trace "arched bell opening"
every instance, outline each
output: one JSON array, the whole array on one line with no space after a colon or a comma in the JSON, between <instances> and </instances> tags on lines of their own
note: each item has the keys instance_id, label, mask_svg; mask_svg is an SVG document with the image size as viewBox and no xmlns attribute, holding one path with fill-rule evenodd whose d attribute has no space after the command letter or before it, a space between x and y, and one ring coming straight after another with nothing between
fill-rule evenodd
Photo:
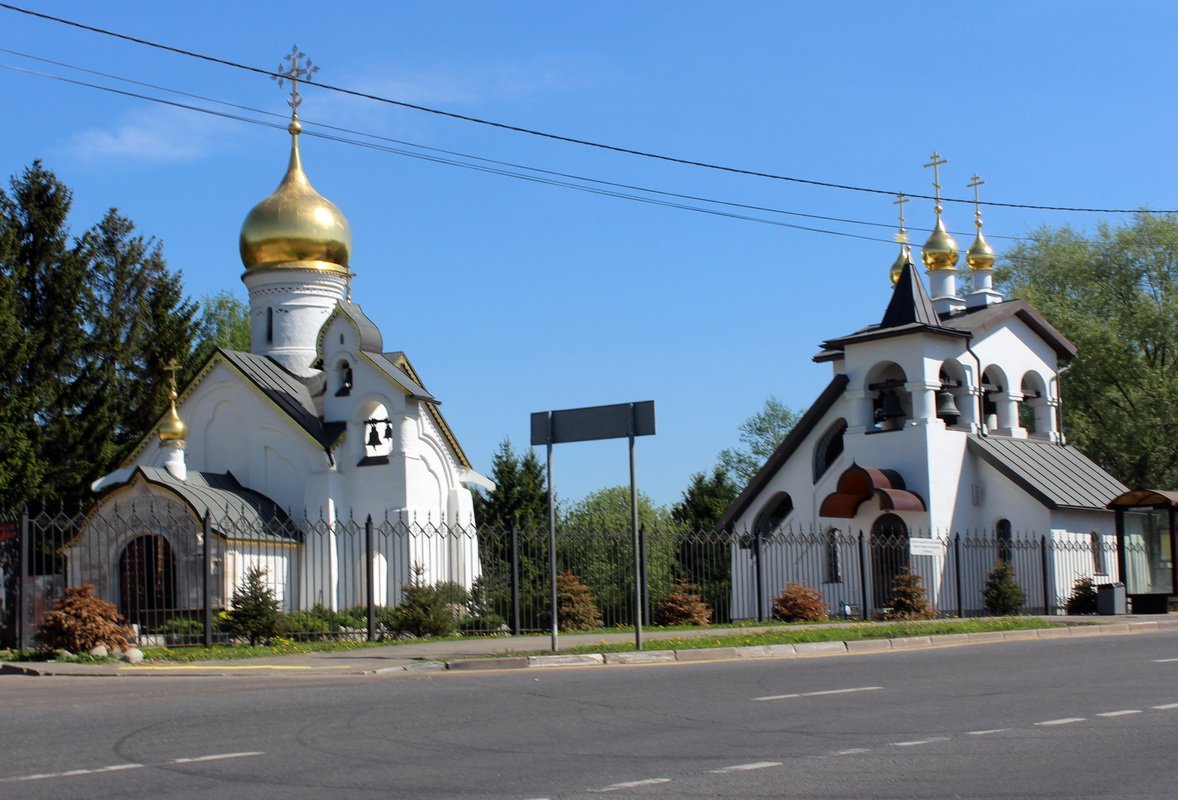
<instances>
[{"instance_id":1,"label":"arched bell opening","mask_svg":"<svg viewBox=\"0 0 1178 800\"><path fill-rule=\"evenodd\" d=\"M871 371L866 388L872 399L872 407L873 431L892 431L901 429L906 420L912 417L912 399L906 387L907 377L903 369L893 362L884 362L875 366Z\"/></svg>"},{"instance_id":2,"label":"arched bell opening","mask_svg":"<svg viewBox=\"0 0 1178 800\"><path fill-rule=\"evenodd\" d=\"M975 419L973 399L964 368L955 360L946 360L941 366L939 373L940 386L935 395L935 414L947 427L962 428L969 428Z\"/></svg>"},{"instance_id":3,"label":"arched bell opening","mask_svg":"<svg viewBox=\"0 0 1178 800\"><path fill-rule=\"evenodd\" d=\"M1054 428L1053 411L1047 392L1046 381L1036 372L1030 371L1023 376L1021 384L1021 399L1018 412L1019 424L1030 438L1049 439Z\"/></svg>"}]
</instances>

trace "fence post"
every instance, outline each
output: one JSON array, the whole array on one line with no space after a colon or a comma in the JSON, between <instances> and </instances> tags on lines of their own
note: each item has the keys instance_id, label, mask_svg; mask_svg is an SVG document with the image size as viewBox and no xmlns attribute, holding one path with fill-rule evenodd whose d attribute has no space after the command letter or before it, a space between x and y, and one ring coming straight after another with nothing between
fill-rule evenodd
<instances>
[{"instance_id":1,"label":"fence post","mask_svg":"<svg viewBox=\"0 0 1178 800\"><path fill-rule=\"evenodd\" d=\"M202 519L203 556L202 595L204 618L203 638L205 647L211 647L213 643L213 629L211 588L212 552L211 525L211 513L207 508Z\"/></svg>"},{"instance_id":2,"label":"fence post","mask_svg":"<svg viewBox=\"0 0 1178 800\"><path fill-rule=\"evenodd\" d=\"M754 536L755 584L757 611L757 619L759 622L764 621L764 595L762 569L762 531L756 530Z\"/></svg>"},{"instance_id":3,"label":"fence post","mask_svg":"<svg viewBox=\"0 0 1178 800\"><path fill-rule=\"evenodd\" d=\"M18 537L19 557L17 603L17 650L26 650L27 624L26 615L28 607L26 580L28 572L28 550L31 540L29 535L30 523L27 507L22 512Z\"/></svg>"},{"instance_id":4,"label":"fence post","mask_svg":"<svg viewBox=\"0 0 1178 800\"><path fill-rule=\"evenodd\" d=\"M866 546L864 534L860 529L858 536L859 571L860 579L861 605L861 614L863 621L870 620L871 604L867 589L867 581Z\"/></svg>"},{"instance_id":5,"label":"fence post","mask_svg":"<svg viewBox=\"0 0 1178 800\"><path fill-rule=\"evenodd\" d=\"M1049 616L1052 612L1052 605L1049 599L1048 570L1047 545L1047 540L1045 535L1041 535L1041 566L1043 586L1044 614Z\"/></svg>"},{"instance_id":6,"label":"fence post","mask_svg":"<svg viewBox=\"0 0 1178 800\"><path fill-rule=\"evenodd\" d=\"M518 528L513 521L510 529L511 577L512 609L512 635L519 635L521 631L520 616L520 599L521 595L520 586L518 540Z\"/></svg>"},{"instance_id":7,"label":"fence post","mask_svg":"<svg viewBox=\"0 0 1178 800\"><path fill-rule=\"evenodd\" d=\"M954 536L955 585L957 605L957 614L958 618L964 618L962 577L960 547L960 533L956 532Z\"/></svg>"},{"instance_id":8,"label":"fence post","mask_svg":"<svg viewBox=\"0 0 1178 800\"><path fill-rule=\"evenodd\" d=\"M374 565L374 528L372 516L368 514L365 525L365 571L367 614L367 638L369 642L375 641L376 635L375 610Z\"/></svg>"}]
</instances>

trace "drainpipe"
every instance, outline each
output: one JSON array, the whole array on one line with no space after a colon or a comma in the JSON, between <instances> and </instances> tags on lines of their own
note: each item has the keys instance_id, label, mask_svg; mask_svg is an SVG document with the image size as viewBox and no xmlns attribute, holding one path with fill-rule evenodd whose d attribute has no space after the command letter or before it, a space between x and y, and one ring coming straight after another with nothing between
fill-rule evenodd
<instances>
[{"instance_id":1,"label":"drainpipe","mask_svg":"<svg viewBox=\"0 0 1178 800\"><path fill-rule=\"evenodd\" d=\"M974 357L976 364L976 377L978 386L977 403L977 425L979 434L983 437L987 435L985 422L984 409L984 396L982 368L980 358L972 348L971 338L966 340L966 350Z\"/></svg>"},{"instance_id":2,"label":"drainpipe","mask_svg":"<svg viewBox=\"0 0 1178 800\"><path fill-rule=\"evenodd\" d=\"M1056 419L1056 430L1058 442L1061 446L1065 444L1062 417L1062 392L1060 386L1060 377L1074 366L1074 362L1070 362L1061 368L1057 367L1053 380L1055 384L1056 395L1059 401L1057 408Z\"/></svg>"}]
</instances>

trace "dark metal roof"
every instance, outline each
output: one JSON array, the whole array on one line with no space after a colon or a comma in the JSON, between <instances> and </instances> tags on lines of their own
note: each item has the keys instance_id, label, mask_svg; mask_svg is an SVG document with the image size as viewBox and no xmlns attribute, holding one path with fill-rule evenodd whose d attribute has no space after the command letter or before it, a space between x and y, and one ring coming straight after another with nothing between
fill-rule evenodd
<instances>
[{"instance_id":1,"label":"dark metal roof","mask_svg":"<svg viewBox=\"0 0 1178 800\"><path fill-rule=\"evenodd\" d=\"M371 361L408 395L416 399L436 404L440 402L435 398L421 385L395 363L404 354L397 352L387 354L374 352L367 354Z\"/></svg>"},{"instance_id":2,"label":"dark metal roof","mask_svg":"<svg viewBox=\"0 0 1178 800\"><path fill-rule=\"evenodd\" d=\"M326 449L330 448L347 428L344 423L324 423L316 412L310 387L318 376L307 379L301 379L268 357L239 351L220 349L220 353L270 400Z\"/></svg>"},{"instance_id":3,"label":"dark metal roof","mask_svg":"<svg viewBox=\"0 0 1178 800\"><path fill-rule=\"evenodd\" d=\"M1140 489L1127 492L1114 498L1108 505L1109 508L1153 507L1158 508L1178 508L1178 492L1167 490L1158 490Z\"/></svg>"},{"instance_id":4,"label":"dark metal roof","mask_svg":"<svg viewBox=\"0 0 1178 800\"><path fill-rule=\"evenodd\" d=\"M267 497L244 487L230 473L188 472L184 482L178 479L165 469L154 467L138 467L125 483L131 483L138 474L147 482L173 493L189 507L197 517L202 518L208 513L214 532L228 539L258 541L301 541L301 532L286 513Z\"/></svg>"},{"instance_id":5,"label":"dark metal roof","mask_svg":"<svg viewBox=\"0 0 1178 800\"><path fill-rule=\"evenodd\" d=\"M845 374L837 374L830 382L756 474L734 502L728 507L717 526L721 530L727 530L760 493L768 482L801 444L842 394L849 381Z\"/></svg>"},{"instance_id":6,"label":"dark metal roof","mask_svg":"<svg viewBox=\"0 0 1178 800\"><path fill-rule=\"evenodd\" d=\"M969 449L1047 507L1054 509L1104 510L1113 499L1127 491L1126 487L1076 449L1040 440L970 434L967 440Z\"/></svg>"}]
</instances>

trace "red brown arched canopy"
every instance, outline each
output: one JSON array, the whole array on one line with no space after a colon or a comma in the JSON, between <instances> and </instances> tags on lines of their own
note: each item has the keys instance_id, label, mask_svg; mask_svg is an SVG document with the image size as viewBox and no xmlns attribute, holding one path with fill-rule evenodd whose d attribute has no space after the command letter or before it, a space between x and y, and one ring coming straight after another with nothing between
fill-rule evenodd
<instances>
[{"instance_id":1,"label":"red brown arched canopy","mask_svg":"<svg viewBox=\"0 0 1178 800\"><path fill-rule=\"evenodd\" d=\"M881 510L923 512L927 510L921 498L914 493L906 490L903 478L894 470L860 466L853 463L838 479L836 491L825 498L820 507L819 516L852 519L862 504L873 497L878 497Z\"/></svg>"}]
</instances>

